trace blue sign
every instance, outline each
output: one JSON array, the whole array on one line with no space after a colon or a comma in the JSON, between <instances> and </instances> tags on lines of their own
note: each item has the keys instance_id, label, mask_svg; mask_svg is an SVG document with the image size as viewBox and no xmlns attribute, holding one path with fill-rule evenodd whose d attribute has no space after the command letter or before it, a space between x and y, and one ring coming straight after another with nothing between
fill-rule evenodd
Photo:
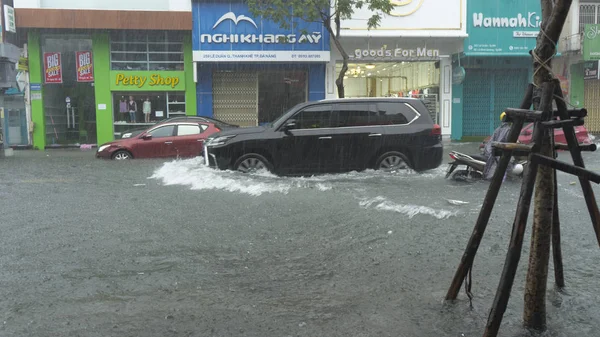
<instances>
[{"instance_id":1,"label":"blue sign","mask_svg":"<svg viewBox=\"0 0 600 337\"><path fill-rule=\"evenodd\" d=\"M541 20L541 5L539 0L468 0L467 5L467 29L468 37L465 41L464 51L465 55L510 56L529 56L529 51L536 47L536 38L540 30Z\"/></svg>"},{"instance_id":2,"label":"blue sign","mask_svg":"<svg viewBox=\"0 0 600 337\"><path fill-rule=\"evenodd\" d=\"M41 84L39 83L30 83L30 90L33 91L41 91Z\"/></svg>"},{"instance_id":3,"label":"blue sign","mask_svg":"<svg viewBox=\"0 0 600 337\"><path fill-rule=\"evenodd\" d=\"M330 37L328 32L321 23L307 22L297 18L291 18L293 24L290 29L282 29L278 24L260 17L253 17L248 8L247 4L240 1L230 0L214 1L208 2L193 2L192 6L193 28L192 36L193 60L201 62L259 62L280 61L291 62L330 62Z\"/></svg>"}]
</instances>

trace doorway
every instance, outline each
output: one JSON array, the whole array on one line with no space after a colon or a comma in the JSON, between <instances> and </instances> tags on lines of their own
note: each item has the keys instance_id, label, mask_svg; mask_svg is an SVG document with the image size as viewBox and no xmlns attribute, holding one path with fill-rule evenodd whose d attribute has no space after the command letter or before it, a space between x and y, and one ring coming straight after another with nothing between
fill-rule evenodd
<instances>
[{"instance_id":1,"label":"doorway","mask_svg":"<svg viewBox=\"0 0 600 337\"><path fill-rule=\"evenodd\" d=\"M78 82L76 66L76 51L92 51L92 40L88 36L74 35L47 35L42 38L42 47L43 53L60 52L62 76L62 83L44 83L44 104L46 135L46 144L51 147L62 146L70 146L84 144L96 144L97 138L94 82Z\"/></svg>"}]
</instances>

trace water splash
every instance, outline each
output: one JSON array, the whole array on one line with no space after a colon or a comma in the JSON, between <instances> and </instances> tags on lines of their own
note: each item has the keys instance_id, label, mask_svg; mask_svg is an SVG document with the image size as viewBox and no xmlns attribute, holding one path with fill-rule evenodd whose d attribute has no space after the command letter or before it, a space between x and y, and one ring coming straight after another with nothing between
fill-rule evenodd
<instances>
[{"instance_id":1,"label":"water splash","mask_svg":"<svg viewBox=\"0 0 600 337\"><path fill-rule=\"evenodd\" d=\"M373 170L335 174L328 174L304 177L283 177L275 175L267 171L263 171L252 174L245 174L234 171L222 171L206 167L201 157L189 159L168 161L157 169L150 178L159 180L165 185L177 185L188 186L193 190L219 190L256 196L268 193L275 193L288 194L291 190L306 189L311 189L323 192L348 189L353 190L357 187L357 182L363 183L390 184L401 181L428 180L435 178L442 179L445 173L445 166L424 173L420 173L409 170L403 170L391 173Z\"/></svg>"},{"instance_id":2,"label":"water splash","mask_svg":"<svg viewBox=\"0 0 600 337\"><path fill-rule=\"evenodd\" d=\"M254 174L243 174L238 172L214 170L203 165L203 160L199 158L182 160L176 160L164 163L160 168L158 168L150 178L160 180L165 185L177 185L188 186L193 190L219 190L237 193L241 193L255 196L259 196L266 193L276 193L287 194L293 189L314 189L320 191L329 191L333 189L333 185L321 178L291 178L279 177L266 171L258 172Z\"/></svg>"},{"instance_id":3,"label":"water splash","mask_svg":"<svg viewBox=\"0 0 600 337\"><path fill-rule=\"evenodd\" d=\"M391 201L382 196L376 196L378 197L363 200L359 202L359 205L364 208L371 208L384 211L391 211L407 215L410 219L420 214L425 215L429 215L441 220L457 215L458 211L452 211L441 209L437 210L430 207L410 204L398 204Z\"/></svg>"}]
</instances>

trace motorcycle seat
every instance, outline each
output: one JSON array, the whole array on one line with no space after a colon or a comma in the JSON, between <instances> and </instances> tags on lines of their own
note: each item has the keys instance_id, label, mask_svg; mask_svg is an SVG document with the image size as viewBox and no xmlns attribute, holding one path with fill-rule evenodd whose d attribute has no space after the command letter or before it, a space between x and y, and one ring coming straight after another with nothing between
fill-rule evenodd
<instances>
[{"instance_id":1,"label":"motorcycle seat","mask_svg":"<svg viewBox=\"0 0 600 337\"><path fill-rule=\"evenodd\" d=\"M483 155L477 154L473 154L475 155L470 155L473 159L481 161L486 162L487 160Z\"/></svg>"}]
</instances>

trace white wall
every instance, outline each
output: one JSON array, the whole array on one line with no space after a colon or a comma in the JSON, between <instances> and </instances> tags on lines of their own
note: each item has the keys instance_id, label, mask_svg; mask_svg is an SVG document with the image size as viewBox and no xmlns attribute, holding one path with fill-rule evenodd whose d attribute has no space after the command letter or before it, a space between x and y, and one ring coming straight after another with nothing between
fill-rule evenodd
<instances>
[{"instance_id":1,"label":"white wall","mask_svg":"<svg viewBox=\"0 0 600 337\"><path fill-rule=\"evenodd\" d=\"M191 0L84 0L80 1L70 0L14 0L14 4L15 8L39 8L62 9L93 9L116 10L138 10L161 11L191 11Z\"/></svg>"}]
</instances>

